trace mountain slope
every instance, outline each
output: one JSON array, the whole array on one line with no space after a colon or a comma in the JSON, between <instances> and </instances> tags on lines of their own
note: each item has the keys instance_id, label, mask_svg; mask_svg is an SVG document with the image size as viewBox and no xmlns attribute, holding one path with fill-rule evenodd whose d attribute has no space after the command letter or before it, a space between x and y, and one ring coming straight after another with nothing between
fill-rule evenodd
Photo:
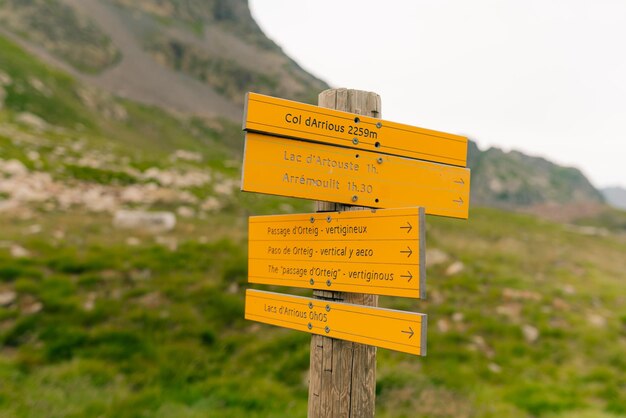
<instances>
[{"instance_id":1,"label":"mountain slope","mask_svg":"<svg viewBox=\"0 0 626 418\"><path fill-rule=\"evenodd\" d=\"M472 170L472 202L479 205L498 207L509 209L516 208L530 208L536 205L563 205L588 204L600 206L605 202L602 195L577 168L563 167L539 157L532 157L516 151L506 152L494 147L481 151L474 142L470 142L468 153L468 165Z\"/></svg>"},{"instance_id":2,"label":"mountain slope","mask_svg":"<svg viewBox=\"0 0 626 418\"><path fill-rule=\"evenodd\" d=\"M123 97L185 113L206 116L222 116L234 120L240 119L242 111L241 103L248 90L311 102L327 85L305 72L263 34L251 17L246 1L166 1L146 0L140 1L104 0L34 0L30 1L6 0L0 3L0 19L5 34L39 57L64 69L88 84Z\"/></svg>"}]
</instances>

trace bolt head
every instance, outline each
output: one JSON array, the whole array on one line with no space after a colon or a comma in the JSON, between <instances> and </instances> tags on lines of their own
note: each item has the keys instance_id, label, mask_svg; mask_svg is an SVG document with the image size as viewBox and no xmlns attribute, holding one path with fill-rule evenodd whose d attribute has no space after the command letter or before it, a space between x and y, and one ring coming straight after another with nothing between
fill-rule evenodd
<instances>
[{"instance_id":1,"label":"bolt head","mask_svg":"<svg viewBox=\"0 0 626 418\"><path fill-rule=\"evenodd\" d=\"M377 128L381 128L382 127L382 123L381 122L377 122L376 125Z\"/></svg>"},{"instance_id":2,"label":"bolt head","mask_svg":"<svg viewBox=\"0 0 626 418\"><path fill-rule=\"evenodd\" d=\"M310 281L310 285L314 285L315 282L313 278L311 278Z\"/></svg>"},{"instance_id":3,"label":"bolt head","mask_svg":"<svg viewBox=\"0 0 626 418\"><path fill-rule=\"evenodd\" d=\"M310 323L309 322L307 326L309 330L312 329L312 324Z\"/></svg>"},{"instance_id":4,"label":"bolt head","mask_svg":"<svg viewBox=\"0 0 626 418\"><path fill-rule=\"evenodd\" d=\"M326 286L331 286L332 282L329 280L327 280L326 284L328 285Z\"/></svg>"},{"instance_id":5,"label":"bolt head","mask_svg":"<svg viewBox=\"0 0 626 418\"><path fill-rule=\"evenodd\" d=\"M326 311L329 312L331 310L330 305L327 304L326 307Z\"/></svg>"},{"instance_id":6,"label":"bolt head","mask_svg":"<svg viewBox=\"0 0 626 418\"><path fill-rule=\"evenodd\" d=\"M308 305L309 309L313 309L313 303L311 302L310 301Z\"/></svg>"},{"instance_id":7,"label":"bolt head","mask_svg":"<svg viewBox=\"0 0 626 418\"><path fill-rule=\"evenodd\" d=\"M352 195L352 201L355 202L358 200L358 196L354 195L353 197Z\"/></svg>"},{"instance_id":8,"label":"bolt head","mask_svg":"<svg viewBox=\"0 0 626 418\"><path fill-rule=\"evenodd\" d=\"M314 217L310 217L310 222L313 223L315 222L315 218Z\"/></svg>"},{"instance_id":9,"label":"bolt head","mask_svg":"<svg viewBox=\"0 0 626 418\"><path fill-rule=\"evenodd\" d=\"M326 333L329 333L330 331L330 329L327 325L324 330L325 330Z\"/></svg>"},{"instance_id":10,"label":"bolt head","mask_svg":"<svg viewBox=\"0 0 626 418\"><path fill-rule=\"evenodd\" d=\"M352 141L354 145L357 145L359 142L358 138L354 137Z\"/></svg>"}]
</instances>

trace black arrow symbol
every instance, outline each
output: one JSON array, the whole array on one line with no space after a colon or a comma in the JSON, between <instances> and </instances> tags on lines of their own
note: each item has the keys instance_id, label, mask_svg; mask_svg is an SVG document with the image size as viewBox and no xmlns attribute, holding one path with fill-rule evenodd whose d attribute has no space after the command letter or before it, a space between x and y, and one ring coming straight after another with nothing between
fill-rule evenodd
<instances>
[{"instance_id":1,"label":"black arrow symbol","mask_svg":"<svg viewBox=\"0 0 626 418\"><path fill-rule=\"evenodd\" d=\"M413 331L412 327L409 326L409 331L403 330L400 332L407 334L409 334L409 340L414 335L414 331Z\"/></svg>"},{"instance_id":2,"label":"black arrow symbol","mask_svg":"<svg viewBox=\"0 0 626 418\"><path fill-rule=\"evenodd\" d=\"M460 180L455 180L454 183L464 185L465 183L463 179L463 178L458 179Z\"/></svg>"},{"instance_id":3,"label":"black arrow symbol","mask_svg":"<svg viewBox=\"0 0 626 418\"><path fill-rule=\"evenodd\" d=\"M399 277L404 278L408 278L408 282L410 282L411 281L413 277L410 271L407 271L408 275L402 275Z\"/></svg>"},{"instance_id":4,"label":"black arrow symbol","mask_svg":"<svg viewBox=\"0 0 626 418\"><path fill-rule=\"evenodd\" d=\"M413 251L410 249L411 248L407 246L408 251L400 251L400 253L405 253L409 254L406 256L409 257L411 256Z\"/></svg>"},{"instance_id":5,"label":"black arrow symbol","mask_svg":"<svg viewBox=\"0 0 626 418\"><path fill-rule=\"evenodd\" d=\"M408 233L412 230L412 226L407 220L407 225L409 226L401 226L400 229L408 229L407 232Z\"/></svg>"},{"instance_id":6,"label":"black arrow symbol","mask_svg":"<svg viewBox=\"0 0 626 418\"><path fill-rule=\"evenodd\" d=\"M462 197L458 197L460 198L458 200L454 200L452 201L461 205L465 202L463 201Z\"/></svg>"}]
</instances>

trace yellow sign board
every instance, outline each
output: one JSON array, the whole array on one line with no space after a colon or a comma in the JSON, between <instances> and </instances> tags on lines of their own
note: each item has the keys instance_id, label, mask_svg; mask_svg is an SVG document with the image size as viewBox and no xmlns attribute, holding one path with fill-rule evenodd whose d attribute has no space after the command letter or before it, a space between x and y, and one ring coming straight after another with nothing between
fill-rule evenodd
<instances>
[{"instance_id":1,"label":"yellow sign board","mask_svg":"<svg viewBox=\"0 0 626 418\"><path fill-rule=\"evenodd\" d=\"M245 314L246 319L301 331L418 355L426 356L426 336L427 318L425 314L405 312L401 311L328 301L248 289L246 293Z\"/></svg>"},{"instance_id":2,"label":"yellow sign board","mask_svg":"<svg viewBox=\"0 0 626 418\"><path fill-rule=\"evenodd\" d=\"M246 99L246 107L243 126L245 130L274 135L314 141L347 147L465 167L467 158L467 138L460 136L406 125L321 107L291 101L249 92Z\"/></svg>"},{"instance_id":3,"label":"yellow sign board","mask_svg":"<svg viewBox=\"0 0 626 418\"><path fill-rule=\"evenodd\" d=\"M419 298L425 298L425 274L424 261L425 235L423 207L399 209L368 210L290 215L256 216L249 218L249 281L254 283L339 291Z\"/></svg>"},{"instance_id":4,"label":"yellow sign board","mask_svg":"<svg viewBox=\"0 0 626 418\"><path fill-rule=\"evenodd\" d=\"M241 190L379 208L396 208L416 206L424 207L428 214L467 219L468 215L470 180L470 169L357 150L247 132Z\"/></svg>"}]
</instances>

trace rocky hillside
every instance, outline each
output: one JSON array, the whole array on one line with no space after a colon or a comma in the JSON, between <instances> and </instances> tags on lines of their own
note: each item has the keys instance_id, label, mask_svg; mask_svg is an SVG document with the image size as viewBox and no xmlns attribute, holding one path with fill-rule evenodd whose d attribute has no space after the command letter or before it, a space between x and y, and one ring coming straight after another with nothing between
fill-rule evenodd
<instances>
[{"instance_id":1,"label":"rocky hillside","mask_svg":"<svg viewBox=\"0 0 626 418\"><path fill-rule=\"evenodd\" d=\"M63 69L87 84L120 96L190 114L206 116L220 116L235 120L240 119L245 92L252 91L309 102L314 101L318 92L326 88L326 84L304 71L263 34L251 16L246 0L42 0L2 0L0 6L0 30L38 57Z\"/></svg>"},{"instance_id":2,"label":"rocky hillside","mask_svg":"<svg viewBox=\"0 0 626 418\"><path fill-rule=\"evenodd\" d=\"M529 156L517 151L505 152L498 148L490 148L482 152L473 141L469 143L468 164L472 171L472 202L479 205L506 208L531 208L535 206L548 204L561 205L591 204L601 205L604 201L603 196L578 169L571 167L562 167L543 158Z\"/></svg>"}]
</instances>

